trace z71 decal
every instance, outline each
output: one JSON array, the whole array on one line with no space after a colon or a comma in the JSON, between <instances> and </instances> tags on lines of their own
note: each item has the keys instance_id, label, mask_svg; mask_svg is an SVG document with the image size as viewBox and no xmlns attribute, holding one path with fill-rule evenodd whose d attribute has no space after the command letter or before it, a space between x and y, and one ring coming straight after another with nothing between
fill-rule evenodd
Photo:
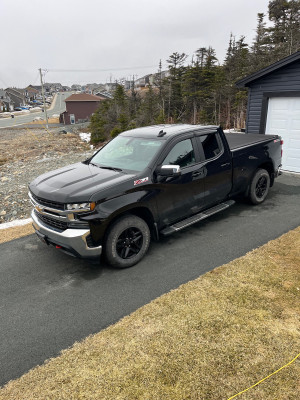
<instances>
[{"instance_id":1,"label":"z71 decal","mask_svg":"<svg viewBox=\"0 0 300 400\"><path fill-rule=\"evenodd\" d=\"M135 181L134 180L134 185L139 185L140 184L148 181L148 177L144 177L146 178L139 179Z\"/></svg>"}]
</instances>

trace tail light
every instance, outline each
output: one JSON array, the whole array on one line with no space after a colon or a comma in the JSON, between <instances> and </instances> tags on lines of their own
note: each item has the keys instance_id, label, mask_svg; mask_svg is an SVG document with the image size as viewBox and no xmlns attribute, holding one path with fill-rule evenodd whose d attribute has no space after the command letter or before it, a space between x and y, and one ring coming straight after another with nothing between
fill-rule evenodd
<instances>
[{"instance_id":1,"label":"tail light","mask_svg":"<svg viewBox=\"0 0 300 400\"><path fill-rule=\"evenodd\" d=\"M281 138L280 145L281 143L281 158L283 154L283 148L282 147L284 142Z\"/></svg>"}]
</instances>

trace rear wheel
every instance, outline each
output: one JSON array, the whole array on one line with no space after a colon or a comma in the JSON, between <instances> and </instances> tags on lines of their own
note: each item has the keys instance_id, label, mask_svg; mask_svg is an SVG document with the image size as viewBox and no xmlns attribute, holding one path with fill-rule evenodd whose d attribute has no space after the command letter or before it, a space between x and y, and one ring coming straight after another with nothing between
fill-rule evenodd
<instances>
[{"instance_id":1,"label":"rear wheel","mask_svg":"<svg viewBox=\"0 0 300 400\"><path fill-rule=\"evenodd\" d=\"M248 198L252 204L259 204L263 202L267 196L269 190L270 184L270 177L268 172L264 169L258 169L252 179L250 187L249 194Z\"/></svg>"},{"instance_id":2,"label":"rear wheel","mask_svg":"<svg viewBox=\"0 0 300 400\"><path fill-rule=\"evenodd\" d=\"M128 215L116 221L109 230L105 244L105 252L108 263L114 267L121 268L131 267L140 261L144 256L149 248L150 240L150 232L147 223L142 219L133 215Z\"/></svg>"}]
</instances>

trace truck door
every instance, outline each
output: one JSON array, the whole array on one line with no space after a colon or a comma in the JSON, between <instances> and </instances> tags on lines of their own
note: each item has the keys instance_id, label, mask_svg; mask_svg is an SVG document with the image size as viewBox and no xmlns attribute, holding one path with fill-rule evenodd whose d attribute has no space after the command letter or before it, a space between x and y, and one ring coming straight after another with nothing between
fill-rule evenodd
<instances>
[{"instance_id":1,"label":"truck door","mask_svg":"<svg viewBox=\"0 0 300 400\"><path fill-rule=\"evenodd\" d=\"M157 184L158 193L157 200L157 206L159 211L161 222L166 225L187 217L196 212L195 207L197 200L199 203L200 199L203 194L204 185L201 181L199 171L199 166L200 158L195 140L192 136L183 140L176 141L162 156L158 163L158 166L167 165L179 165L181 169L181 175L177 177L167 178L160 178ZM196 199L196 192L199 193Z\"/></svg>"},{"instance_id":2,"label":"truck door","mask_svg":"<svg viewBox=\"0 0 300 400\"><path fill-rule=\"evenodd\" d=\"M220 202L225 199L230 192L232 187L232 165L231 156L225 148L218 132L215 132L207 134L199 135L196 138L203 163L204 187L204 197L201 201L203 202L205 207L207 207Z\"/></svg>"}]
</instances>

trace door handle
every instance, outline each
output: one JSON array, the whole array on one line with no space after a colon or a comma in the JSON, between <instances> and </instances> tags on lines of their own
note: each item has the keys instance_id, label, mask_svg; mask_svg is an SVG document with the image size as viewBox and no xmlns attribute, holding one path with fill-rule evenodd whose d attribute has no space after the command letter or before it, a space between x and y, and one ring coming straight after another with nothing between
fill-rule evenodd
<instances>
[{"instance_id":1,"label":"door handle","mask_svg":"<svg viewBox=\"0 0 300 400\"><path fill-rule=\"evenodd\" d=\"M202 171L196 171L192 173L192 176L195 177L202 175Z\"/></svg>"},{"instance_id":2,"label":"door handle","mask_svg":"<svg viewBox=\"0 0 300 400\"><path fill-rule=\"evenodd\" d=\"M221 167L225 167L230 165L230 163L225 163L221 165Z\"/></svg>"}]
</instances>

